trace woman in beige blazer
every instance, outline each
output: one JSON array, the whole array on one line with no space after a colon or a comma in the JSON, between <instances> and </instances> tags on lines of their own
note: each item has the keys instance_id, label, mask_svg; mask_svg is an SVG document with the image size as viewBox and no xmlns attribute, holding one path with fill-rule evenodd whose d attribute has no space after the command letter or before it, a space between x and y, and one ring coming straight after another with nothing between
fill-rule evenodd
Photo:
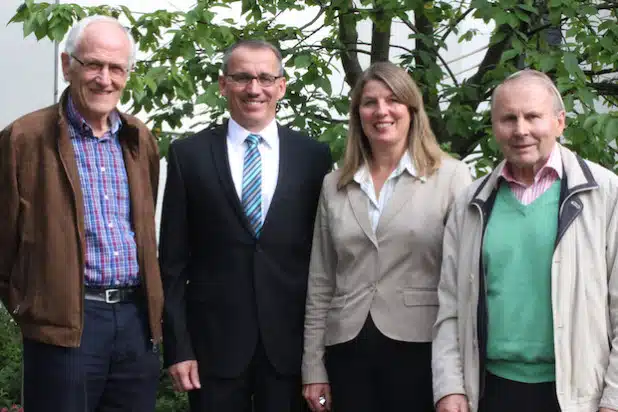
<instances>
[{"instance_id":1,"label":"woman in beige blazer","mask_svg":"<svg viewBox=\"0 0 618 412\"><path fill-rule=\"evenodd\" d=\"M432 327L438 310L437 287L440 270L444 223L454 196L472 181L466 165L447 156L440 148L430 128L419 90L406 71L390 63L376 63L366 71L352 92L348 139L343 166L325 177L315 224L306 305L303 364L303 393L312 411L359 412L399 412L432 411L431 347Z\"/></svg>"}]
</instances>

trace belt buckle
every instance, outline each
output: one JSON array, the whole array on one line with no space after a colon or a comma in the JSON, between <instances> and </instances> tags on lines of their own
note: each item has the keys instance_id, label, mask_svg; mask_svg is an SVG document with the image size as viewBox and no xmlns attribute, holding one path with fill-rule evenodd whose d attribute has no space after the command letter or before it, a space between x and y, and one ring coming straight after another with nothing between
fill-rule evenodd
<instances>
[{"instance_id":1,"label":"belt buckle","mask_svg":"<svg viewBox=\"0 0 618 412\"><path fill-rule=\"evenodd\" d=\"M109 304L112 304L120 302L120 290L118 289L106 289L105 292L105 302Z\"/></svg>"}]
</instances>

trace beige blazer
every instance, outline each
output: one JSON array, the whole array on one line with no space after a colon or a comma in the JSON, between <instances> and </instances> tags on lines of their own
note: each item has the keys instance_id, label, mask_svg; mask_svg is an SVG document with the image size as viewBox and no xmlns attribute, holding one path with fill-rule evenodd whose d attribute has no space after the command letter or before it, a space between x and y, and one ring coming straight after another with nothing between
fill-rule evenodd
<instances>
[{"instance_id":1,"label":"beige blazer","mask_svg":"<svg viewBox=\"0 0 618 412\"><path fill-rule=\"evenodd\" d=\"M351 340L358 334L370 312L378 329L386 336L396 340L414 342L430 342L438 308L437 288L441 264L443 231L449 209L455 196L471 182L470 172L465 163L446 157L438 171L428 178L417 178L405 173L398 179L393 193L380 217L375 234L370 223L367 197L354 180L341 190L336 189L340 171L331 172L325 177L315 224L306 305L302 370L303 384L328 382L323 356L325 347Z\"/></svg>"}]
</instances>

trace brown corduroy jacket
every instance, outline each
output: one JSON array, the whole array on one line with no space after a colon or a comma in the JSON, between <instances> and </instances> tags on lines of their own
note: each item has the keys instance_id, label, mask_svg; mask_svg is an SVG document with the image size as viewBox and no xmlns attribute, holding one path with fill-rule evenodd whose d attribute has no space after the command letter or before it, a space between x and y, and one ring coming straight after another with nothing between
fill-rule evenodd
<instances>
[{"instance_id":1,"label":"brown corduroy jacket","mask_svg":"<svg viewBox=\"0 0 618 412\"><path fill-rule=\"evenodd\" d=\"M83 323L85 245L84 206L78 170L70 138L68 123L64 110L66 98L66 91L59 104L25 115L0 132L0 299L20 326L24 337L46 343L68 347L80 346ZM121 114L123 125L119 132L129 184L132 227L134 231L143 290L146 296L152 343L160 343L163 296L156 252L155 213L159 166L159 159L156 141L146 126L135 117Z\"/></svg>"}]
</instances>

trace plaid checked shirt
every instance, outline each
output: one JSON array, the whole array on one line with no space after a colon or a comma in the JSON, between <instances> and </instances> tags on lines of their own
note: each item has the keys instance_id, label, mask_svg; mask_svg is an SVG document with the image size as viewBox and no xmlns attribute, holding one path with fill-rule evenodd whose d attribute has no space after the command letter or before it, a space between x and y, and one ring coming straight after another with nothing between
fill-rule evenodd
<instances>
[{"instance_id":1,"label":"plaid checked shirt","mask_svg":"<svg viewBox=\"0 0 618 412\"><path fill-rule=\"evenodd\" d=\"M85 285L96 287L113 287L132 286L140 283L135 240L130 218L130 203L128 182L121 145L117 134L123 124L117 112L112 112L110 116L111 129L103 136L97 139L93 134L91 128L77 111L69 95L66 109L71 139L78 168L84 204L86 252L85 273Z\"/></svg>"}]
</instances>

